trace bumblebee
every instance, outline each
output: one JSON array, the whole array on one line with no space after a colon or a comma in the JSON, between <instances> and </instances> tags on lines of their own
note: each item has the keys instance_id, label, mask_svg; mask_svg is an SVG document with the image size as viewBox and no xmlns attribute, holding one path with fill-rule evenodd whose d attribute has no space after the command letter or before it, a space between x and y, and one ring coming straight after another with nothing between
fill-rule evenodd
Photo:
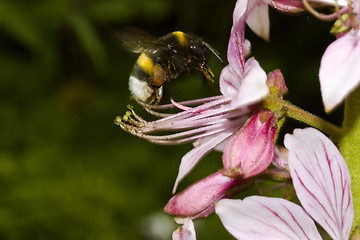
<instances>
[{"instance_id":1,"label":"bumblebee","mask_svg":"<svg viewBox=\"0 0 360 240\"><path fill-rule=\"evenodd\" d=\"M145 32L138 30L132 29L119 33L118 35L124 47L135 53L140 53L131 73L129 79L129 89L132 95L136 100L150 104L158 104L163 96L163 85L170 80L175 79L183 72L189 72L193 70L199 70L209 81L213 82L214 75L207 63L205 55L209 50L222 62L219 53L207 43L197 36L179 31L175 31L159 38L156 38Z\"/></svg>"}]
</instances>

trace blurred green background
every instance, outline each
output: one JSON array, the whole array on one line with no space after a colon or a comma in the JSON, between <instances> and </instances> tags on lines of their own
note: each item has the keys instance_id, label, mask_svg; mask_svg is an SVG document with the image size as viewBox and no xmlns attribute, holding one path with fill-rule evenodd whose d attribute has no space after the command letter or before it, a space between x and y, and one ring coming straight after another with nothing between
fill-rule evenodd
<instances>
[{"instance_id":1,"label":"blurred green background","mask_svg":"<svg viewBox=\"0 0 360 240\"><path fill-rule=\"evenodd\" d=\"M176 227L172 222L172 218L163 214L162 210L169 198L181 158L191 148L191 144L179 146L157 146L123 132L113 124L114 117L125 113L127 104L133 104L138 112L143 115L142 109L129 99L127 86L128 77L137 56L121 48L112 32L127 26L139 27L158 37L176 29L200 35L226 58L226 49L232 22L232 12L236 1L194 0L60 0L0 1L0 239L95 239L169 239L171 233ZM282 15L271 9L271 42L264 42L247 29L247 36L253 44L252 53L267 72L279 68L283 71L290 92L287 99L306 109L323 116L317 73L322 52L333 39L328 33L331 24L323 23L308 16L290 17ZM202 80L200 74L195 73L179 81L174 81L169 92L177 100L184 100L218 93L217 84L212 87ZM180 189L216 170L221 167L221 154L215 152L208 155L182 183ZM198 239L215 239L232 238L222 227L216 215L207 220L196 223ZM209 56L210 64L218 78L222 66L213 56ZM341 115L339 110L327 118L339 124ZM288 129L298 125L290 120Z\"/></svg>"}]
</instances>

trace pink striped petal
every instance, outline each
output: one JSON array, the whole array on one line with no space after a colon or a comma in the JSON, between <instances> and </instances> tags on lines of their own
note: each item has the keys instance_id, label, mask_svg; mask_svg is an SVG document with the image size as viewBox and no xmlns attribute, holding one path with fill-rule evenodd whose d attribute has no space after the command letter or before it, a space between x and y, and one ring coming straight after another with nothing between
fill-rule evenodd
<instances>
[{"instance_id":1,"label":"pink striped petal","mask_svg":"<svg viewBox=\"0 0 360 240\"><path fill-rule=\"evenodd\" d=\"M220 218L224 226L236 239L243 240L255 239L256 240L317 240L321 238L312 219L309 216L301 207L289 201L278 198L272 198L257 196L246 197L244 200L236 200L224 199L219 201L215 206L215 211Z\"/></svg>"},{"instance_id":2,"label":"pink striped petal","mask_svg":"<svg viewBox=\"0 0 360 240\"><path fill-rule=\"evenodd\" d=\"M321 88L321 92L324 105L326 111L330 112L346 98L360 83L360 31L351 31L329 45L322 57L319 74Z\"/></svg>"},{"instance_id":3,"label":"pink striped petal","mask_svg":"<svg viewBox=\"0 0 360 240\"><path fill-rule=\"evenodd\" d=\"M229 40L227 52L227 57L228 61L236 75L241 79L245 70L245 58L250 52L251 45L249 41L245 39L245 25L248 13L246 14L248 6L248 0L237 0L235 8L233 14L233 24Z\"/></svg>"},{"instance_id":4,"label":"pink striped petal","mask_svg":"<svg viewBox=\"0 0 360 240\"><path fill-rule=\"evenodd\" d=\"M304 129L296 129L292 135L288 134L285 137L284 143L288 150L288 163L294 186L298 197L303 207L312 217L316 221L324 228L333 239L348 239L353 219L353 208L351 192L351 187L349 171L343 158L335 146L327 137L317 130L310 128Z\"/></svg>"},{"instance_id":5,"label":"pink striped petal","mask_svg":"<svg viewBox=\"0 0 360 240\"><path fill-rule=\"evenodd\" d=\"M173 232L172 237L173 240L196 240L196 235L194 225L191 219L190 218L186 218L182 220L183 226L179 227L177 230Z\"/></svg>"},{"instance_id":6,"label":"pink striped petal","mask_svg":"<svg viewBox=\"0 0 360 240\"><path fill-rule=\"evenodd\" d=\"M185 154L181 160L181 163L179 169L178 175L175 182L173 190L173 195L176 191L177 187L179 183L197 164L202 158L202 157L227 138L228 137L232 135L234 130L236 129L230 129L232 130L222 132L215 136L211 139L208 141L194 148L186 154Z\"/></svg>"},{"instance_id":7,"label":"pink striped petal","mask_svg":"<svg viewBox=\"0 0 360 240\"><path fill-rule=\"evenodd\" d=\"M250 51L250 49L246 49L251 46L249 44L245 44L245 21L242 17L239 21L235 22L233 26L232 27L228 45L227 56L228 61L229 63L233 68L237 74L237 75L241 77L244 71L245 63L245 57Z\"/></svg>"}]
</instances>

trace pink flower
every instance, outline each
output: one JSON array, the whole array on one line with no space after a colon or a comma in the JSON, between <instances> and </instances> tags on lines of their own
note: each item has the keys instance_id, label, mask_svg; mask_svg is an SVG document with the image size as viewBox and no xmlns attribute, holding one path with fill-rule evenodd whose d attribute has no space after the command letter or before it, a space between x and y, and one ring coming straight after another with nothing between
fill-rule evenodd
<instances>
[{"instance_id":1,"label":"pink flower","mask_svg":"<svg viewBox=\"0 0 360 240\"><path fill-rule=\"evenodd\" d=\"M360 22L360 0L351 1L343 0L306 0L309 6L305 7L301 0L271 0L271 4L275 9L287 13L296 13L304 10L308 10L320 19L326 21L333 20L340 18L338 22L344 29L351 28L353 29L347 33L342 32L338 34L338 39L328 46L321 60L319 75L323 102L326 112L330 112L342 102L353 90L359 86L360 82L360 35L358 22ZM316 6L332 6L336 5L339 7L337 12L327 15L319 13L312 9L311 5ZM347 22L338 16L345 14L351 15ZM348 6L350 2L353 6Z\"/></svg>"},{"instance_id":2,"label":"pink flower","mask_svg":"<svg viewBox=\"0 0 360 240\"><path fill-rule=\"evenodd\" d=\"M253 116L242 130L233 137L228 143L225 148L223 156L223 161L224 169L223 173L229 176L248 178L263 172L271 163L274 157L274 138L277 127L277 120L274 114L270 111L264 111L254 114Z\"/></svg>"},{"instance_id":3,"label":"pink flower","mask_svg":"<svg viewBox=\"0 0 360 240\"><path fill-rule=\"evenodd\" d=\"M224 169L221 170L195 183L180 193L177 194L170 199L164 209L166 213L180 217L188 217L192 219L196 219L206 217L214 212L214 206L218 200L230 197L239 190L245 188L251 183L251 179L246 179L262 172L268 167L274 158L274 137L277 126L276 118L271 111L263 111L255 114L248 122L227 144L225 148L223 157ZM235 187L237 191L234 191Z\"/></svg>"},{"instance_id":4,"label":"pink flower","mask_svg":"<svg viewBox=\"0 0 360 240\"><path fill-rule=\"evenodd\" d=\"M177 194L171 198L163 210L168 214L183 217L191 217L191 219L203 218L214 212L214 203L223 198L227 196L227 192L233 187L238 184L245 181L240 179L230 178L223 175L221 171L219 171L195 183L180 193Z\"/></svg>"},{"instance_id":5,"label":"pink flower","mask_svg":"<svg viewBox=\"0 0 360 240\"><path fill-rule=\"evenodd\" d=\"M274 137L277 126L276 118L271 111L263 111L255 114L248 122L227 144L225 148L223 157L224 169L221 170L195 183L180 193L177 194L170 199L164 209L166 213L180 217L187 217L191 219L196 219L206 217L214 212L214 206L218 200L230 197L241 189L246 188L251 183L251 179L246 179L264 171L270 164L274 158ZM173 235L178 236L180 230L178 229Z\"/></svg>"},{"instance_id":6,"label":"pink flower","mask_svg":"<svg viewBox=\"0 0 360 240\"><path fill-rule=\"evenodd\" d=\"M248 197L243 200L221 200L216 204L215 209L226 229L238 239L308 239L315 240L321 238L317 230L313 219L334 239L348 239L354 215L352 201L349 172L342 156L335 146L327 137L317 130L311 128L295 130L293 135L286 134L284 142L288 152L288 164L298 198L302 204L303 208L289 201L282 199L256 196Z\"/></svg>"},{"instance_id":7,"label":"pink flower","mask_svg":"<svg viewBox=\"0 0 360 240\"><path fill-rule=\"evenodd\" d=\"M352 27L352 30L329 45L322 58L319 74L320 83L323 102L326 112L330 112L336 107L355 89L360 85L360 34L359 30L360 16L360 1L356 0L352 1L352 11L349 10L349 1L345 0L306 0L310 7L306 8L301 0L270 0L270 2L264 0L244 1L238 0L235 10L238 14L234 18L234 24L233 28L239 28L244 26L244 23L237 26L236 22L246 21L250 28L257 34L268 40L269 30L268 4L270 4L273 8L285 13L297 13L308 10L319 18L325 21L332 20L345 13L351 16L345 27ZM310 8L314 7L329 6L338 5L341 9L336 13L327 15L318 13ZM344 22L342 19L340 22Z\"/></svg>"},{"instance_id":8,"label":"pink flower","mask_svg":"<svg viewBox=\"0 0 360 240\"><path fill-rule=\"evenodd\" d=\"M269 39L269 27L268 4L270 4L273 8L285 13L297 13L308 10L321 19L325 21L336 19L340 15L346 13L351 16L345 27L351 26L353 29L329 45L322 58L319 74L322 98L326 112L330 112L344 100L354 89L360 85L360 34L359 30L360 16L360 1L356 0L352 1L353 12L349 11L349 1L345 0L306 0L310 7L306 8L301 0L255 0L251 1L243 0L239 0L236 5L234 16L234 29L244 27L243 21L245 21L254 32L265 39ZM336 5L342 8L338 12L328 15L318 13L311 7L331 6ZM356 19L352 17L356 15Z\"/></svg>"}]
</instances>

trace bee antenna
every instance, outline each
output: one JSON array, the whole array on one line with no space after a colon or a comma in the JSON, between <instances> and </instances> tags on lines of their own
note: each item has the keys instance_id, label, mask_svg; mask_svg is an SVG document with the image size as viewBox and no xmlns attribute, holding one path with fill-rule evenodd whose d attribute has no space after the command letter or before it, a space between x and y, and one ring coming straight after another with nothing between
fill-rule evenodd
<instances>
[{"instance_id":1,"label":"bee antenna","mask_svg":"<svg viewBox=\"0 0 360 240\"><path fill-rule=\"evenodd\" d=\"M205 42L202 43L214 54L221 63L223 63L223 61L221 57L219 52L209 44Z\"/></svg>"}]
</instances>

